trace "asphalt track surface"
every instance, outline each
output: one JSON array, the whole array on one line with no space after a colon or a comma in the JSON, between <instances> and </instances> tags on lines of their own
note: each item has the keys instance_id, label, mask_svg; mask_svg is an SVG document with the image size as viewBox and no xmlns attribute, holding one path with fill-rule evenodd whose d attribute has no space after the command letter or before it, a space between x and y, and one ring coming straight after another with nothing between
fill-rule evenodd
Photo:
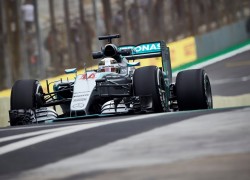
<instances>
[{"instance_id":1,"label":"asphalt track surface","mask_svg":"<svg viewBox=\"0 0 250 180\"><path fill-rule=\"evenodd\" d=\"M228 96L232 96L245 94L249 94L250 92L250 51L248 51L238 55L208 66L204 68L208 74L211 81L213 95Z\"/></svg>"},{"instance_id":2,"label":"asphalt track surface","mask_svg":"<svg viewBox=\"0 0 250 180\"><path fill-rule=\"evenodd\" d=\"M158 114L148 114L120 116L69 121L38 125L2 128L0 130L0 179L110 179L236 179L250 179L250 107L237 107L232 108L196 111L162 113ZM211 79L213 95L230 96L250 93L250 84L249 80L250 72L250 53L249 51L223 61L204 68Z\"/></svg>"}]
</instances>

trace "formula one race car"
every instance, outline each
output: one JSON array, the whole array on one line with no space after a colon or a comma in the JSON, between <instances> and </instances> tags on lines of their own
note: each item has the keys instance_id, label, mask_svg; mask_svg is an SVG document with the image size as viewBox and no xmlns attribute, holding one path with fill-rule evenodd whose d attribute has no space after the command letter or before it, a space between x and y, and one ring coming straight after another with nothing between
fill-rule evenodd
<instances>
[{"instance_id":1,"label":"formula one race car","mask_svg":"<svg viewBox=\"0 0 250 180\"><path fill-rule=\"evenodd\" d=\"M200 109L211 109L213 106L211 89L209 79L206 73L202 69L186 70L178 73L175 85L172 81L172 74L169 49L164 41L153 42L136 45L117 46L111 42L113 38L119 38L120 35L99 36L99 40L108 40L108 44L103 47L101 51L92 53L94 59L101 59L97 70L87 71L83 74L76 76L74 80L58 81L51 83L47 83L47 89L48 93L44 93L43 89L37 80L20 80L16 81L12 88L11 95L11 105L9 113L10 121L10 126L49 121L54 121L62 119L81 118L95 115L100 116L110 114L135 113L148 112L159 112L193 110ZM140 66L145 60L152 62L158 61L158 65ZM75 73L77 69L66 69L65 73ZM55 107L59 105L63 112L59 115ZM49 87L53 83L53 92L50 92Z\"/></svg>"}]
</instances>

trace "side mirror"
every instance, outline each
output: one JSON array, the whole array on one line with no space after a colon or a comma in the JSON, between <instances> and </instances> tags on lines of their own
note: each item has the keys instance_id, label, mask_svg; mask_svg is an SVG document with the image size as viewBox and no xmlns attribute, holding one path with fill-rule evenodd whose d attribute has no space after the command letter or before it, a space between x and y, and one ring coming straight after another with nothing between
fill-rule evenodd
<instances>
[{"instance_id":1,"label":"side mirror","mask_svg":"<svg viewBox=\"0 0 250 180\"><path fill-rule=\"evenodd\" d=\"M70 74L77 73L77 68L74 68L70 69L65 69L65 74Z\"/></svg>"},{"instance_id":2,"label":"side mirror","mask_svg":"<svg viewBox=\"0 0 250 180\"><path fill-rule=\"evenodd\" d=\"M127 67L129 67L140 66L140 62L134 62L130 63L127 63Z\"/></svg>"}]
</instances>

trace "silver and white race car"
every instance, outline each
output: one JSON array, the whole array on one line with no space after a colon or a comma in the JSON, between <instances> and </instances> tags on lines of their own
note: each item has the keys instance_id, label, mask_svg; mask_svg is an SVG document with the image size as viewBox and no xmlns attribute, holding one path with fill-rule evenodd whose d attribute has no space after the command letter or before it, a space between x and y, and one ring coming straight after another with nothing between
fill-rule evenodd
<instances>
[{"instance_id":1,"label":"silver and white race car","mask_svg":"<svg viewBox=\"0 0 250 180\"><path fill-rule=\"evenodd\" d=\"M97 116L130 113L155 112L180 111L185 110L210 109L213 107L211 87L208 76L203 69L186 70L178 73L176 83L172 83L172 73L169 49L164 41L150 42L136 45L117 46L111 42L113 38L119 38L120 35L99 36L99 40L108 40L108 43L103 47L101 51L92 53L94 59L101 59L98 70L87 71L83 74L77 75L74 80L47 82L47 93L44 93L39 81L35 80L19 80L14 83L11 93L11 105L9 113L10 121L11 126L43 122L50 122L65 119L80 118L92 116ZM140 62L150 58L154 61L157 56L160 61L159 65L140 66ZM76 68L64 70L67 73L76 73ZM56 106L60 106L62 110L60 115L56 110ZM53 85L53 92L50 92L50 85Z\"/></svg>"}]
</instances>

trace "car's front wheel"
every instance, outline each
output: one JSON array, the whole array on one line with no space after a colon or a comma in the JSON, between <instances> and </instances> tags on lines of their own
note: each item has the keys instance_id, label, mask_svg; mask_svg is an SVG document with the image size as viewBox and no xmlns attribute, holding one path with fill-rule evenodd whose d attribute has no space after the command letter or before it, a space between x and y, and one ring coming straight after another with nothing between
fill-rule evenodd
<instances>
[{"instance_id":1,"label":"car's front wheel","mask_svg":"<svg viewBox=\"0 0 250 180\"><path fill-rule=\"evenodd\" d=\"M37 80L19 80L14 83L14 84L11 91L10 110L23 110L25 111L37 108L38 105L36 97L37 94L42 94L43 92L42 88ZM23 124L23 119L17 118L13 118L11 115L10 118L10 125L12 126L16 125Z\"/></svg>"}]
</instances>

